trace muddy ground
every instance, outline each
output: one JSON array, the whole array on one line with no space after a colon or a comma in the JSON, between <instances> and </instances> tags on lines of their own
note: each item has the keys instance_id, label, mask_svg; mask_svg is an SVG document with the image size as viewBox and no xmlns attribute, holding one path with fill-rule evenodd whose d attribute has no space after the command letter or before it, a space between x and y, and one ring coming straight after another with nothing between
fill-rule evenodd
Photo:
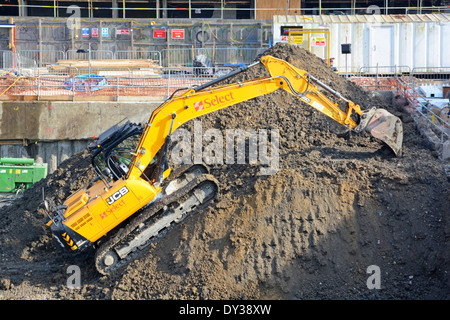
<instances>
[{"instance_id":1,"label":"muddy ground","mask_svg":"<svg viewBox=\"0 0 450 320\"><path fill-rule=\"evenodd\" d=\"M278 129L280 137L279 152L279 171L270 175L261 175L261 165L237 164L211 165L211 172L221 183L221 194L212 205L185 220L168 234L150 246L145 255L114 276L102 276L95 271L92 251L74 255L61 251L43 224L46 220L42 212L42 187L46 193L53 189L61 198L84 184L88 179L68 183L88 167L89 160L83 152L65 161L56 172L37 184L11 205L1 209L0 226L1 259L0 266L0 299L329 299L450 299L450 216L449 183L437 154L420 135L409 115L387 104L380 98L364 91L334 73L318 58L299 48L277 45L267 52L311 73L366 109L374 105L381 106L400 117L404 126L403 156L398 158L384 145L365 133L357 135L346 130L285 92L276 92L203 117L202 128L271 130ZM79 265L82 273L81 289L67 288L68 265ZM369 266L379 266L381 289L368 289ZM237 79L253 78L261 73L263 69L251 69ZM192 122L184 127L192 130Z\"/></svg>"}]
</instances>

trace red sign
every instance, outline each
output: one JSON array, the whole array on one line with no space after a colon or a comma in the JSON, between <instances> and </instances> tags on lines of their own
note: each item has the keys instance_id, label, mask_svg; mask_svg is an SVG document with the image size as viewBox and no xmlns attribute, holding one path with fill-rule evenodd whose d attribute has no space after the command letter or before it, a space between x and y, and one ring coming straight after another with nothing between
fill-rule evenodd
<instances>
[{"instance_id":1,"label":"red sign","mask_svg":"<svg viewBox=\"0 0 450 320\"><path fill-rule=\"evenodd\" d=\"M130 30L120 29L116 29L116 35L126 35L130 34Z\"/></svg>"},{"instance_id":2,"label":"red sign","mask_svg":"<svg viewBox=\"0 0 450 320\"><path fill-rule=\"evenodd\" d=\"M325 37L313 37L312 40L313 45L318 46L324 46L326 45L326 41Z\"/></svg>"},{"instance_id":3,"label":"red sign","mask_svg":"<svg viewBox=\"0 0 450 320\"><path fill-rule=\"evenodd\" d=\"M98 28L92 28L92 37L98 37Z\"/></svg>"},{"instance_id":4,"label":"red sign","mask_svg":"<svg viewBox=\"0 0 450 320\"><path fill-rule=\"evenodd\" d=\"M165 39L166 37L166 29L153 29L153 38L158 39Z\"/></svg>"},{"instance_id":5,"label":"red sign","mask_svg":"<svg viewBox=\"0 0 450 320\"><path fill-rule=\"evenodd\" d=\"M185 30L183 29L172 29L171 31L172 35L172 39L185 39Z\"/></svg>"}]
</instances>

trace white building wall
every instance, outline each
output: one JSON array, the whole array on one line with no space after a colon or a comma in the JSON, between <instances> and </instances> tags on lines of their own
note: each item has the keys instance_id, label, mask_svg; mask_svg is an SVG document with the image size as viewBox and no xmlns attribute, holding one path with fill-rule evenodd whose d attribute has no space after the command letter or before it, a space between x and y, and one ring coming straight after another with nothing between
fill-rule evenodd
<instances>
[{"instance_id":1,"label":"white building wall","mask_svg":"<svg viewBox=\"0 0 450 320\"><path fill-rule=\"evenodd\" d=\"M380 16L280 16L274 17L273 30L273 43L282 42L280 30L280 26L301 26L305 29L320 28L326 28L330 30L331 44L331 57L335 58L335 66L345 67L346 56L341 53L341 43L351 43L352 52L348 57L348 66L352 66L351 72L358 72L359 68L364 67L369 68L379 66L405 66L411 69L420 67L425 68L429 71L436 67L450 67L450 15L422 15L404 16L401 21L392 21L394 17L378 15ZM314 53L323 58L325 50L319 51L315 49Z\"/></svg>"}]
</instances>

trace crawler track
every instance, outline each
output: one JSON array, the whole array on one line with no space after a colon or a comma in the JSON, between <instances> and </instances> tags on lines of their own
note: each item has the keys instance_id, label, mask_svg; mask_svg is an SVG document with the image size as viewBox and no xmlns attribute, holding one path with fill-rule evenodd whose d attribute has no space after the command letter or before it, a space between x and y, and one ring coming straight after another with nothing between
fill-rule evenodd
<instances>
[{"instance_id":1,"label":"crawler track","mask_svg":"<svg viewBox=\"0 0 450 320\"><path fill-rule=\"evenodd\" d=\"M214 177L206 173L202 166L193 166L182 173L168 184L164 189L162 199L141 209L128 224L97 249L95 261L97 270L102 274L107 275L115 272L140 256L140 255L150 243L167 232L184 219L207 205L210 201L216 197L218 190L218 183Z\"/></svg>"}]
</instances>

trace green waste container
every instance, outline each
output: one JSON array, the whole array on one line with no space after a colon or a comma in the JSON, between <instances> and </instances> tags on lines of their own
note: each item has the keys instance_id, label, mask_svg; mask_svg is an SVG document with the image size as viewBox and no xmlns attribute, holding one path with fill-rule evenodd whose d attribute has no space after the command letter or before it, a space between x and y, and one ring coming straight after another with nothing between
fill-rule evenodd
<instances>
[{"instance_id":1,"label":"green waste container","mask_svg":"<svg viewBox=\"0 0 450 320\"><path fill-rule=\"evenodd\" d=\"M14 192L20 189L28 189L35 183L47 176L48 168L48 164L46 163L41 164L35 163L33 159L23 158L3 158L0 159L0 192Z\"/></svg>"}]
</instances>

